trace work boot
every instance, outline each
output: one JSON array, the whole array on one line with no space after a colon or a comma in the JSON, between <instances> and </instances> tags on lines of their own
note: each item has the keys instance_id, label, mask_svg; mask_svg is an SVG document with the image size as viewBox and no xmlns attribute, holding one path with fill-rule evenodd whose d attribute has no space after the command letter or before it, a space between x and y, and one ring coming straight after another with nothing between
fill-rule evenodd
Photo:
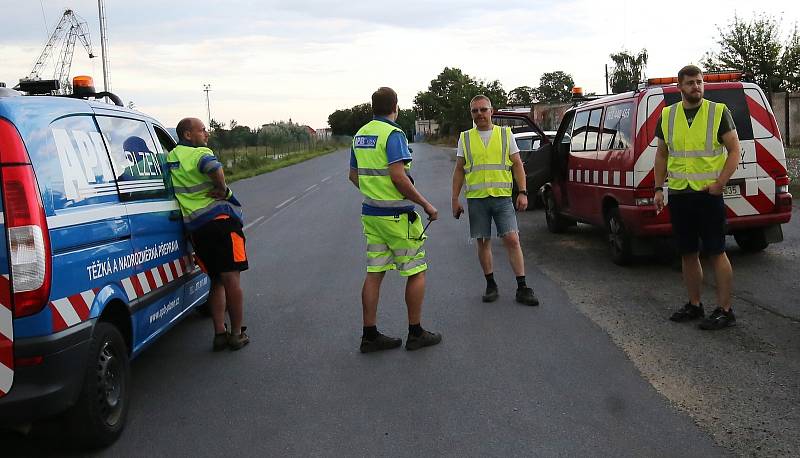
<instances>
[{"instance_id":1,"label":"work boot","mask_svg":"<svg viewBox=\"0 0 800 458\"><path fill-rule=\"evenodd\" d=\"M402 339L387 336L379 332L376 338L370 340L363 336L361 340L360 349L360 353L367 353L391 349L399 347L402 343Z\"/></svg>"},{"instance_id":2,"label":"work boot","mask_svg":"<svg viewBox=\"0 0 800 458\"><path fill-rule=\"evenodd\" d=\"M228 347L228 340L231 334L226 330L222 333L218 333L214 335L212 351L217 352L224 350Z\"/></svg>"},{"instance_id":3,"label":"work boot","mask_svg":"<svg viewBox=\"0 0 800 458\"><path fill-rule=\"evenodd\" d=\"M234 334L230 334L228 338L228 345L231 350L235 351L240 349L249 343L249 336L245 333L246 327L242 327L240 332L238 335Z\"/></svg>"},{"instance_id":4,"label":"work boot","mask_svg":"<svg viewBox=\"0 0 800 458\"><path fill-rule=\"evenodd\" d=\"M526 305L533 306L539 305L539 302L532 289L527 287L517 289L516 296L516 302Z\"/></svg>"},{"instance_id":5,"label":"work boot","mask_svg":"<svg viewBox=\"0 0 800 458\"><path fill-rule=\"evenodd\" d=\"M704 311L702 303L697 306L687 302L682 308L672 314L672 315L669 319L675 322L685 322L705 317L704 316Z\"/></svg>"},{"instance_id":6,"label":"work boot","mask_svg":"<svg viewBox=\"0 0 800 458\"><path fill-rule=\"evenodd\" d=\"M497 286L487 286L486 290L482 298L482 302L493 302L497 300L499 295Z\"/></svg>"},{"instance_id":7,"label":"work boot","mask_svg":"<svg viewBox=\"0 0 800 458\"><path fill-rule=\"evenodd\" d=\"M421 348L436 345L440 343L442 338L441 334L429 332L430 331L423 330L419 336L415 336L409 333L405 346L406 350L411 351L417 350Z\"/></svg>"},{"instance_id":8,"label":"work boot","mask_svg":"<svg viewBox=\"0 0 800 458\"><path fill-rule=\"evenodd\" d=\"M708 317L700 322L699 328L705 330L717 330L736 325L736 319L732 309L725 311L718 306Z\"/></svg>"}]
</instances>

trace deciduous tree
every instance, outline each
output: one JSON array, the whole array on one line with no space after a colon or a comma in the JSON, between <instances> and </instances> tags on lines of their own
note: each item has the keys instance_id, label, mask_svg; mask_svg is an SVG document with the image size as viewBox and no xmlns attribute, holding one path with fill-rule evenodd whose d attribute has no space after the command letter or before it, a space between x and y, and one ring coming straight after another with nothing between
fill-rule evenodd
<instances>
[{"instance_id":1,"label":"deciduous tree","mask_svg":"<svg viewBox=\"0 0 800 458\"><path fill-rule=\"evenodd\" d=\"M643 81L644 70L647 64L648 56L646 49L642 49L639 53L635 55L625 50L615 54L611 54L610 57L614 63L610 78L611 89L613 93L620 93L635 90L639 82Z\"/></svg>"}]
</instances>

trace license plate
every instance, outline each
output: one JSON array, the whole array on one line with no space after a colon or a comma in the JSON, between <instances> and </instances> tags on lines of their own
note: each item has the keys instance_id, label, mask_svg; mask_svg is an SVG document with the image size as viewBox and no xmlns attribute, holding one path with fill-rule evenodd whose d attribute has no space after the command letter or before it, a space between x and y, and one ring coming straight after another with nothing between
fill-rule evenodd
<instances>
[{"instance_id":1,"label":"license plate","mask_svg":"<svg viewBox=\"0 0 800 458\"><path fill-rule=\"evenodd\" d=\"M740 186L738 185L726 185L723 189L723 198L737 197L741 195Z\"/></svg>"}]
</instances>

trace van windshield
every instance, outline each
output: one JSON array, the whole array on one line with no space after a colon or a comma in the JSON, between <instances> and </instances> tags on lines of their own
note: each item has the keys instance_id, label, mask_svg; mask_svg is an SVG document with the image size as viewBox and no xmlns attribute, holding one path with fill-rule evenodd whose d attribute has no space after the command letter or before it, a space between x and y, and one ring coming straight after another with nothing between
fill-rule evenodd
<instances>
[{"instance_id":1,"label":"van windshield","mask_svg":"<svg viewBox=\"0 0 800 458\"><path fill-rule=\"evenodd\" d=\"M738 136L740 140L753 140L754 136L750 118L750 113L745 98L745 92L741 89L707 89L704 94L704 98L716 102L723 103L727 106L731 113L737 130ZM665 102L666 106L676 103L681 99L680 92L664 94Z\"/></svg>"}]
</instances>

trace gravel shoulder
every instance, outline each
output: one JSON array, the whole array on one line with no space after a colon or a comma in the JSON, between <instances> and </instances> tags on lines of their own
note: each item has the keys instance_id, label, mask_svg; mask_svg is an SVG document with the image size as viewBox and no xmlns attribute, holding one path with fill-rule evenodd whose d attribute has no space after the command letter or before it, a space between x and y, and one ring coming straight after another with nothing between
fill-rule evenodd
<instances>
[{"instance_id":1,"label":"gravel shoulder","mask_svg":"<svg viewBox=\"0 0 800 458\"><path fill-rule=\"evenodd\" d=\"M738 456L800 456L800 304L796 303L798 289L796 283L800 271L795 260L800 242L799 211L795 208L792 222L784 226L785 242L767 247L765 252L753 255L742 254L729 236L728 253L734 268L734 305L739 326L718 332L699 331L694 324L677 324L666 320L673 310L686 301L680 273L667 262L656 259L640 259L631 267L616 267L607 257L604 232L584 224L558 235L547 232L542 211L531 211L519 215L521 236L527 263L536 265L564 288L583 313L604 329L650 383L676 407L688 413L696 423L719 444ZM705 261L706 279L703 297L709 311L715 306L713 272Z\"/></svg>"}]
</instances>

